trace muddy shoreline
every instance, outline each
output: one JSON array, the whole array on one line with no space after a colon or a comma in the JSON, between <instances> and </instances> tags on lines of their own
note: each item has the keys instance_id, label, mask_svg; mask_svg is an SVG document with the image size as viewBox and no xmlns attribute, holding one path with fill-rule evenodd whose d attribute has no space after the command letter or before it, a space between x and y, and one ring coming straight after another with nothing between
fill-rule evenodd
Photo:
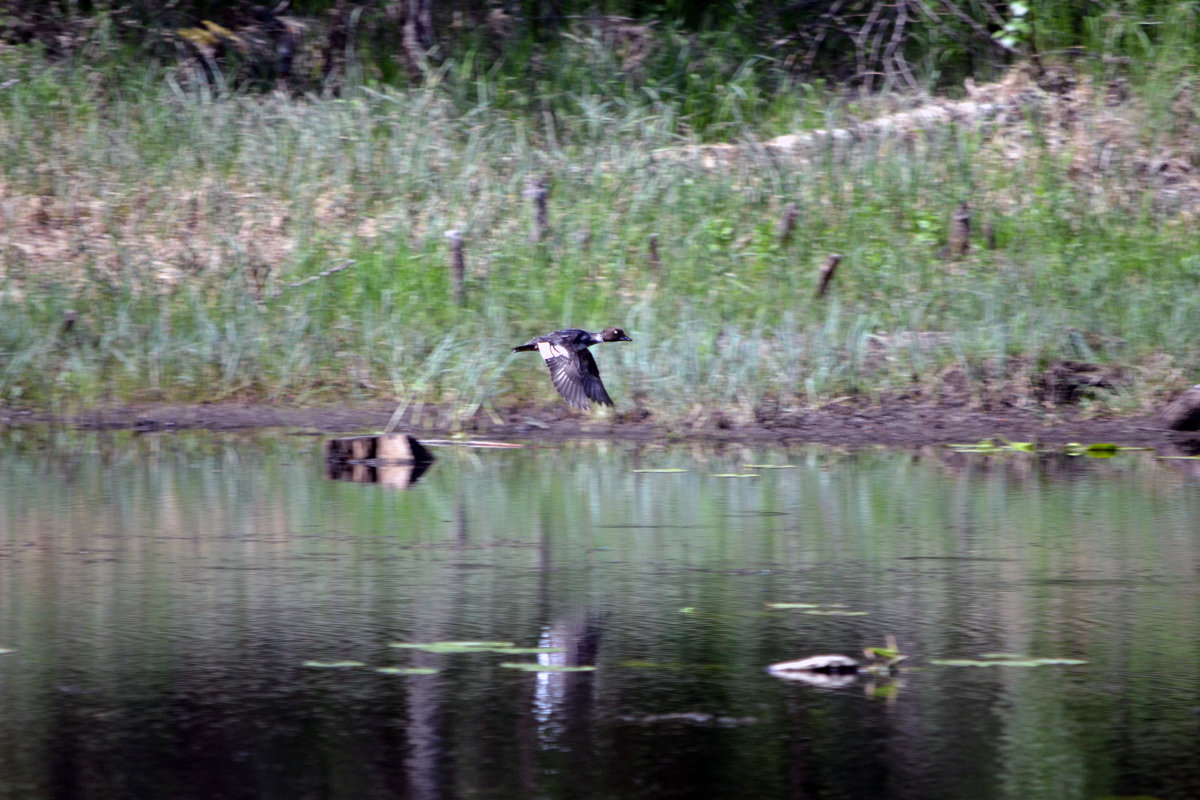
<instances>
[{"instance_id":1,"label":"muddy shoreline","mask_svg":"<svg viewBox=\"0 0 1200 800\"><path fill-rule=\"evenodd\" d=\"M741 425L718 413L691 423L660 423L645 411L621 411L607 419L588 416L557 407L503 411L495 417L480 415L459 432L475 438L556 441L585 438L605 438L636 442L705 441L731 443L792 445L808 443L858 447L877 445L907 447L976 441L1001 436L1014 441L1034 441L1047 444L1111 442L1120 445L1182 450L1200 449L1200 434L1170 431L1155 417L1083 418L1072 408L1051 411L1020 409L985 411L962 406L901 401L841 404L780 414ZM378 404L346 407L304 408L248 403L219 403L188 405L144 404L106 406L64 416L7 410L0 413L0 426L21 426L38 423L65 425L85 430L129 429L145 432L196 429L231 431L284 428L321 434L350 434L383 430L395 408ZM405 419L398 428L419 436L444 436L454 431L418 420L416 425Z\"/></svg>"}]
</instances>

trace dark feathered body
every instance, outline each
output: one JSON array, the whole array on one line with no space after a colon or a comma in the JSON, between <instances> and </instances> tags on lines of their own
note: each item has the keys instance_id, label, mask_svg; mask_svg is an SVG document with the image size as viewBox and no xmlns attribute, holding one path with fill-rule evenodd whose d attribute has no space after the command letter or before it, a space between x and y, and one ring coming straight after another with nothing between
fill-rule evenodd
<instances>
[{"instance_id":1,"label":"dark feathered body","mask_svg":"<svg viewBox=\"0 0 1200 800\"><path fill-rule=\"evenodd\" d=\"M589 401L607 405L613 404L602 383L597 365L588 348L594 344L617 341L633 341L620 328L608 328L598 332L590 332L580 329L569 329L559 330L530 340L524 344L513 348L513 352L537 350L549 368L553 384L563 398L571 405L585 409L589 407Z\"/></svg>"}]
</instances>

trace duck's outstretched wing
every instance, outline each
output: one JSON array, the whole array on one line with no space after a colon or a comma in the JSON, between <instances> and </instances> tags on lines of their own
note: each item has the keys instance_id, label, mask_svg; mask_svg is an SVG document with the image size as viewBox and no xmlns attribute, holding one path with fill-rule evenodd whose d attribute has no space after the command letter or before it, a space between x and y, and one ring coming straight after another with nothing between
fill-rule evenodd
<instances>
[{"instance_id":1,"label":"duck's outstretched wing","mask_svg":"<svg viewBox=\"0 0 1200 800\"><path fill-rule=\"evenodd\" d=\"M595 402L606 405L614 405L602 382L598 368L593 356L588 350L581 350L578 355L582 388L588 398Z\"/></svg>"},{"instance_id":2,"label":"duck's outstretched wing","mask_svg":"<svg viewBox=\"0 0 1200 800\"><path fill-rule=\"evenodd\" d=\"M612 406L612 402L604 388L594 359L586 349L576 352L566 347L547 342L538 342L537 347L548 368L555 388L570 405L583 409L589 408L589 400Z\"/></svg>"}]
</instances>

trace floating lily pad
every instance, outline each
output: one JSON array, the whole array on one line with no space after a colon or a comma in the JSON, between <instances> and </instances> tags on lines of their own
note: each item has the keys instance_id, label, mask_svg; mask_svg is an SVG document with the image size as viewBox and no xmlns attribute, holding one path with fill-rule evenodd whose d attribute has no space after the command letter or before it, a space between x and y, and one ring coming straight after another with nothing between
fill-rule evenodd
<instances>
[{"instance_id":1,"label":"floating lily pad","mask_svg":"<svg viewBox=\"0 0 1200 800\"><path fill-rule=\"evenodd\" d=\"M638 473L682 473L690 471L682 468L647 468L645 469L635 469L631 472Z\"/></svg>"},{"instance_id":2,"label":"floating lily pad","mask_svg":"<svg viewBox=\"0 0 1200 800\"><path fill-rule=\"evenodd\" d=\"M764 464L745 464L743 468L750 469L788 469L795 468L795 465L787 464L778 465Z\"/></svg>"},{"instance_id":3,"label":"floating lily pad","mask_svg":"<svg viewBox=\"0 0 1200 800\"><path fill-rule=\"evenodd\" d=\"M791 609L815 609L820 608L820 604L792 602L768 602L763 605L768 609L774 609L778 610Z\"/></svg>"},{"instance_id":4,"label":"floating lily pad","mask_svg":"<svg viewBox=\"0 0 1200 800\"><path fill-rule=\"evenodd\" d=\"M810 610L801 612L809 615L830 616L866 616L870 612L833 609L828 610L822 609Z\"/></svg>"},{"instance_id":5,"label":"floating lily pad","mask_svg":"<svg viewBox=\"0 0 1200 800\"><path fill-rule=\"evenodd\" d=\"M746 478L759 477L759 475L755 473L720 473L716 474L712 474L711 477L718 478Z\"/></svg>"},{"instance_id":6,"label":"floating lily pad","mask_svg":"<svg viewBox=\"0 0 1200 800\"><path fill-rule=\"evenodd\" d=\"M340 669L360 667L365 666L363 662L351 660L335 661L307 660L303 662L303 666L312 668L331 669Z\"/></svg>"},{"instance_id":7,"label":"floating lily pad","mask_svg":"<svg viewBox=\"0 0 1200 800\"><path fill-rule=\"evenodd\" d=\"M596 667L592 666L545 665L534 662L505 662L500 664L500 667L531 672L566 672L566 673L595 671Z\"/></svg>"},{"instance_id":8,"label":"floating lily pad","mask_svg":"<svg viewBox=\"0 0 1200 800\"><path fill-rule=\"evenodd\" d=\"M1033 454L1037 452L1037 442L1014 442L1002 436L997 436L998 442L994 439L986 439L974 444L952 444L948 446L958 452L967 453L995 454L1018 452Z\"/></svg>"},{"instance_id":9,"label":"floating lily pad","mask_svg":"<svg viewBox=\"0 0 1200 800\"><path fill-rule=\"evenodd\" d=\"M442 641L430 643L390 643L389 647L405 649L416 649L426 652L446 654L486 652L502 649L506 650L514 647L514 643L506 641Z\"/></svg>"},{"instance_id":10,"label":"floating lily pad","mask_svg":"<svg viewBox=\"0 0 1200 800\"><path fill-rule=\"evenodd\" d=\"M1043 658L1032 659L1012 658L999 658L995 659L934 659L929 662L935 665L963 667L979 667L1002 666L1029 667L1060 665L1081 665L1089 663L1083 660L1073 659Z\"/></svg>"},{"instance_id":11,"label":"floating lily pad","mask_svg":"<svg viewBox=\"0 0 1200 800\"><path fill-rule=\"evenodd\" d=\"M380 674L400 676L417 675L427 675L436 674L439 670L432 668L389 667L379 667L374 670Z\"/></svg>"},{"instance_id":12,"label":"floating lily pad","mask_svg":"<svg viewBox=\"0 0 1200 800\"><path fill-rule=\"evenodd\" d=\"M685 614L690 614L695 613L696 609L693 607L689 606L687 607L683 607L679 609L679 612Z\"/></svg>"}]
</instances>

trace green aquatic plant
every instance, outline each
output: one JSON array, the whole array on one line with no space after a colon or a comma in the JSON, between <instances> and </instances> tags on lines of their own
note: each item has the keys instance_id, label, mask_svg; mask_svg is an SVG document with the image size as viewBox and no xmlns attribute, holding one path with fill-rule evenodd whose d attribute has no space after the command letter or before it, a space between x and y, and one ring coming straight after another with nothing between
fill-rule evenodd
<instances>
[{"instance_id":1,"label":"green aquatic plant","mask_svg":"<svg viewBox=\"0 0 1200 800\"><path fill-rule=\"evenodd\" d=\"M432 668L400 667L377 667L374 671L381 674L396 676L427 675L437 674L439 670Z\"/></svg>"},{"instance_id":2,"label":"green aquatic plant","mask_svg":"<svg viewBox=\"0 0 1200 800\"><path fill-rule=\"evenodd\" d=\"M330 669L338 669L353 668L365 666L364 662L352 660L333 661L305 660L302 665L309 668Z\"/></svg>"}]
</instances>

